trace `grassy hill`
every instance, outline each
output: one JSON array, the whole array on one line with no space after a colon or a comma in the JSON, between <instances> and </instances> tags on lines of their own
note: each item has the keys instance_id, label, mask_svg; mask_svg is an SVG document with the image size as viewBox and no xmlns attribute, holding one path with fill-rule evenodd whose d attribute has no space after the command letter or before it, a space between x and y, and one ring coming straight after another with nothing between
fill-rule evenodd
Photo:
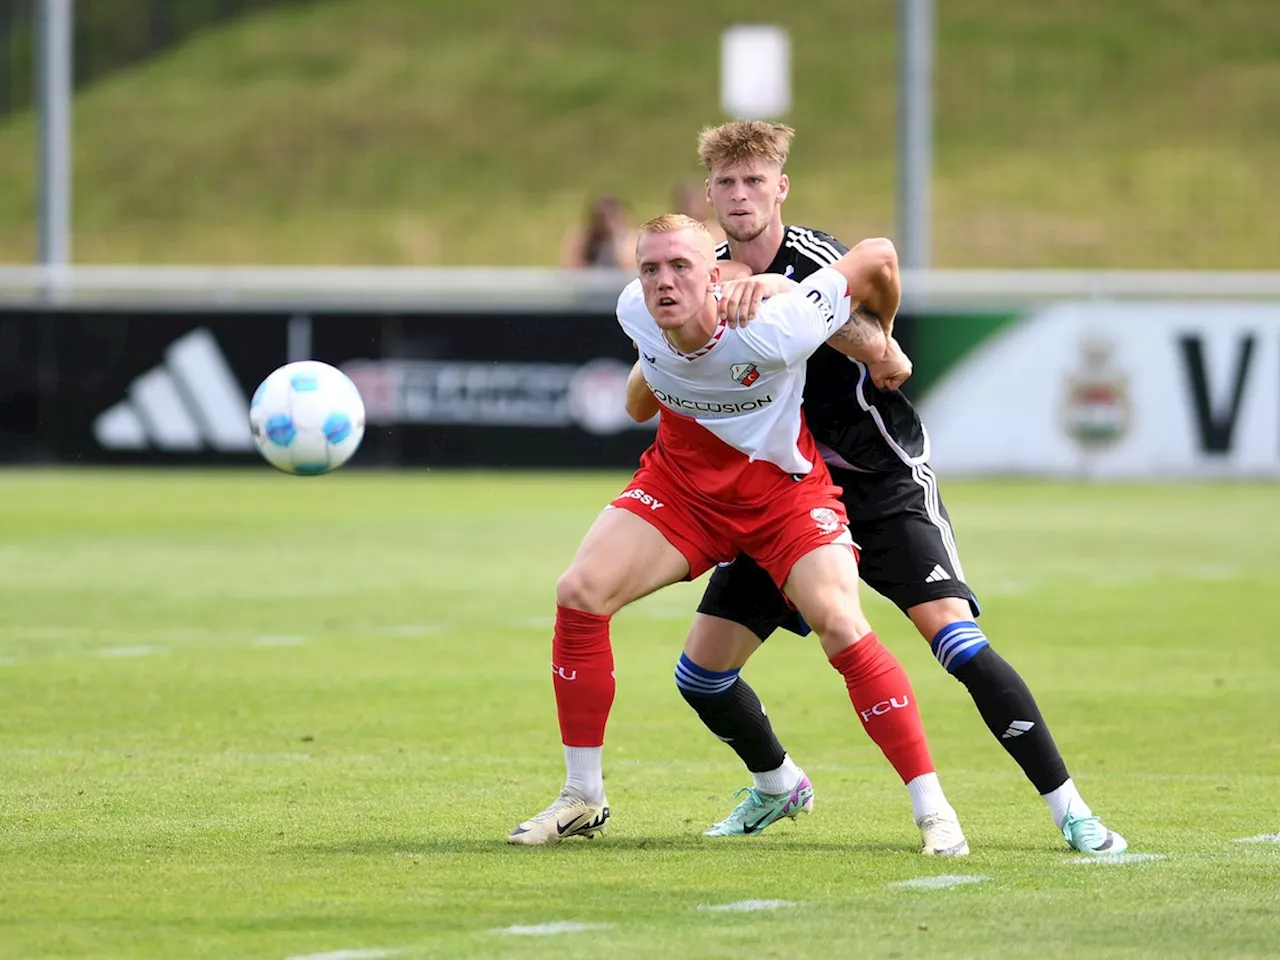
<instances>
[{"instance_id":1,"label":"grassy hill","mask_svg":"<svg viewBox=\"0 0 1280 960\"><path fill-rule=\"evenodd\" d=\"M719 121L719 33L729 23L777 20L777 3L660 0L628 5L587 0L316 0L203 31L169 53L84 88L75 106L75 257L82 262L432 264L553 264L566 226L580 219L587 196L606 189L623 195L638 220L666 208L676 179L698 173L693 140L700 125ZM1280 194L1280 4L1262 0L1062 0L1017 4L1001 0L941 0L938 10L935 260L942 266L1207 267L1280 268L1280 226L1268 199ZM806 0L787 11L796 60L791 220L819 225L845 237L892 232L895 87L894 0ZM0 261L30 262L35 248L35 121L24 113L0 125Z\"/></svg>"}]
</instances>

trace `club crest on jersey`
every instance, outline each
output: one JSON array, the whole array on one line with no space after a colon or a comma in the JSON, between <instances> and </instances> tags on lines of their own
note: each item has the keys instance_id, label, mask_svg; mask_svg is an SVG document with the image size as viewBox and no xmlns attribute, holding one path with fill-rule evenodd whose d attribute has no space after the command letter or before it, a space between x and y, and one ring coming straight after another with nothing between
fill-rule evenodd
<instances>
[{"instance_id":1,"label":"club crest on jersey","mask_svg":"<svg viewBox=\"0 0 1280 960\"><path fill-rule=\"evenodd\" d=\"M842 525L837 513L832 508L821 507L810 510L810 515L821 533L827 534L836 532Z\"/></svg>"},{"instance_id":2,"label":"club crest on jersey","mask_svg":"<svg viewBox=\"0 0 1280 960\"><path fill-rule=\"evenodd\" d=\"M737 363L731 365L730 369L731 377L734 381L744 386L750 386L759 379L760 375L755 363Z\"/></svg>"}]
</instances>

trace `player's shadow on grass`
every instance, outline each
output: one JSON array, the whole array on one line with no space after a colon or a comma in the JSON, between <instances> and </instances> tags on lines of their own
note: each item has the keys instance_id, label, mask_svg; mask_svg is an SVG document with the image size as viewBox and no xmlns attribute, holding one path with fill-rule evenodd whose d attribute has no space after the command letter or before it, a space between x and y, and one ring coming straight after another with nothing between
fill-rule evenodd
<instances>
[{"instance_id":1,"label":"player's shadow on grass","mask_svg":"<svg viewBox=\"0 0 1280 960\"><path fill-rule=\"evenodd\" d=\"M593 851L696 851L700 857L733 859L740 856L766 852L833 853L850 855L903 853L918 856L917 849L903 844L815 841L797 838L772 838L712 839L698 836L618 836L590 840L574 838L549 848L529 848L510 845L501 837L368 838L339 843L279 845L272 851L279 854L313 854L343 856L391 857L411 860L449 854L550 855L576 855L577 850L589 855Z\"/></svg>"}]
</instances>

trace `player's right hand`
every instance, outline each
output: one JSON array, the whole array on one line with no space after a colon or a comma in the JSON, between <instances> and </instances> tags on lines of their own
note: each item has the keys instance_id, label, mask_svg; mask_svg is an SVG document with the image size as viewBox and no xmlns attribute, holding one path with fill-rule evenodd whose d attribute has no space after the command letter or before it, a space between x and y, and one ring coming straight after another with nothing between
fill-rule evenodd
<instances>
[{"instance_id":1,"label":"player's right hand","mask_svg":"<svg viewBox=\"0 0 1280 960\"><path fill-rule=\"evenodd\" d=\"M913 364L894 338L890 337L884 357L879 361L868 364L868 371L876 387L883 390L897 390L913 373Z\"/></svg>"},{"instance_id":2,"label":"player's right hand","mask_svg":"<svg viewBox=\"0 0 1280 960\"><path fill-rule=\"evenodd\" d=\"M764 274L721 283L721 297L719 303L719 318L732 327L744 326L757 315L761 300L795 288L797 282L775 274Z\"/></svg>"}]
</instances>

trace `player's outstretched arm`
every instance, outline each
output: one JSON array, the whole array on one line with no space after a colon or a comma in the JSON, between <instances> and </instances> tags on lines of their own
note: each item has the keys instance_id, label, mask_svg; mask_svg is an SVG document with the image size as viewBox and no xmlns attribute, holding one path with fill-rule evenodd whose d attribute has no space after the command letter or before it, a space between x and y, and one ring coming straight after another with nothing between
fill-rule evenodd
<instances>
[{"instance_id":1,"label":"player's outstretched arm","mask_svg":"<svg viewBox=\"0 0 1280 960\"><path fill-rule=\"evenodd\" d=\"M641 361L637 360L627 377L625 407L629 416L637 423L645 423L659 412L660 405L650 390L644 377Z\"/></svg>"}]
</instances>

